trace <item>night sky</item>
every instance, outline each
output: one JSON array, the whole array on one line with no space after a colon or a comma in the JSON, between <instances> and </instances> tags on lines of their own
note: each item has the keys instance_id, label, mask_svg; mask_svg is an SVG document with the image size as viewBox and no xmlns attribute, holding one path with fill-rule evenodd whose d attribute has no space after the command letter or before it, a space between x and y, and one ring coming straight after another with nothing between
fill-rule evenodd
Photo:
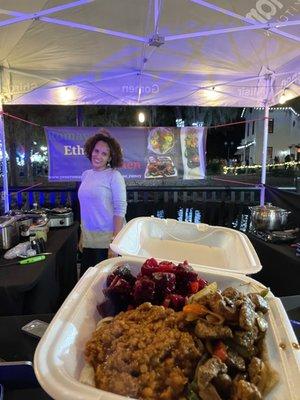
<instances>
[{"instance_id":1,"label":"night sky","mask_svg":"<svg viewBox=\"0 0 300 400\"><path fill-rule=\"evenodd\" d=\"M221 158L225 159L233 157L237 147L244 136L245 123L210 129L209 126L213 126L232 122L243 121L241 118L242 108L217 108L169 106L134 107L122 106L82 106L81 108L84 126L140 126L137 120L137 114L141 111L145 112L148 122L145 126L176 126L176 118L182 118L185 122L185 126L188 126L197 120L204 120L204 125L208 127L207 143L207 159ZM77 126L76 116L77 108L73 106L5 106L4 108L7 112L38 124L42 126ZM291 106L300 114L300 97L287 102L284 106ZM37 134L36 138L41 140L40 144L44 144L45 138ZM16 130L22 129L24 123L20 123ZM11 126L12 131L15 129Z\"/></svg>"}]
</instances>

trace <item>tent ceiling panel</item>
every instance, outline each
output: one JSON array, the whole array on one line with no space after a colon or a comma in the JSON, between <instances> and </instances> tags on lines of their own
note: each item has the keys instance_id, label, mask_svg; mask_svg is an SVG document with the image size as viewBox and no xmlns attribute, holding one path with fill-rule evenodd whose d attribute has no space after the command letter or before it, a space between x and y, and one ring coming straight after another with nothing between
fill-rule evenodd
<instances>
[{"instance_id":1,"label":"tent ceiling panel","mask_svg":"<svg viewBox=\"0 0 300 400\"><path fill-rule=\"evenodd\" d=\"M223 26L221 27L244 26L243 22L239 21L232 17L230 17L224 22L223 15L207 8L204 8L188 0L167 0L162 3L159 31L162 35L175 35L210 30Z\"/></svg>"},{"instance_id":2,"label":"tent ceiling panel","mask_svg":"<svg viewBox=\"0 0 300 400\"><path fill-rule=\"evenodd\" d=\"M132 68L136 67L136 52L141 50L142 46L139 42L132 44L130 41L100 34L92 32L74 30L67 27L54 25L36 21L32 27L28 30L22 39L13 49L8 58L8 63L18 69L32 70L36 73L44 71L57 76L57 71L61 71L62 79L66 79L70 71L81 71L84 73L93 70L105 69L117 66L121 68L126 66Z\"/></svg>"},{"instance_id":3,"label":"tent ceiling panel","mask_svg":"<svg viewBox=\"0 0 300 400\"><path fill-rule=\"evenodd\" d=\"M231 106L262 106L268 98L269 104L275 104L285 88L289 88L291 97L299 94L300 47L300 4L292 0L261 0L241 1L213 0L209 2L202 0L53 0L49 1L29 0L25 2L0 0L0 36L2 75L2 100L7 103L24 104L160 104ZM11 18L24 18L24 13L38 13L39 17L1 27L1 21ZM62 10L54 7L69 7Z\"/></svg>"},{"instance_id":4,"label":"tent ceiling panel","mask_svg":"<svg viewBox=\"0 0 300 400\"><path fill-rule=\"evenodd\" d=\"M1 61L6 59L9 54L19 41L20 41L24 34L29 28L34 21L30 20L22 23L15 24L0 28L0 45L1 53L0 57ZM17 9L21 12L26 12L31 13L42 8L46 4L47 0L41 0L21 2L16 0L5 0L0 2L0 17L1 21L6 21L12 18L7 12Z\"/></svg>"},{"instance_id":5,"label":"tent ceiling panel","mask_svg":"<svg viewBox=\"0 0 300 400\"><path fill-rule=\"evenodd\" d=\"M5 10L16 10L20 12L26 13L30 13L38 11L42 9L47 6L48 9L48 3L53 3L52 1L50 2L47 0L28 0L24 1L16 0L1 0L0 5L0 13L2 13L4 9ZM57 0L56 4L61 4L62 2Z\"/></svg>"},{"instance_id":6,"label":"tent ceiling panel","mask_svg":"<svg viewBox=\"0 0 300 400\"><path fill-rule=\"evenodd\" d=\"M99 9L99 2L95 1L87 5L80 7L76 7L69 10L65 10L54 14L48 17L52 17L81 24L89 25L106 29L123 32L127 32L136 35L144 36L148 32L145 33L147 17L152 24L153 16L153 12L148 0L111 0L107 1L101 1L101 6ZM47 8L52 6L53 1L47 2ZM60 3L56 1L53 3Z\"/></svg>"}]
</instances>

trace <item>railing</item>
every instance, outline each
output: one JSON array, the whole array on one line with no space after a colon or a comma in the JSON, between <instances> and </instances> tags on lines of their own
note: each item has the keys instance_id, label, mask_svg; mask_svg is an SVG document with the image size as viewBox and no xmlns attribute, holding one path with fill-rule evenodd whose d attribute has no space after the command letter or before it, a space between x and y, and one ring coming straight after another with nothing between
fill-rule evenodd
<instances>
[{"instance_id":1,"label":"railing","mask_svg":"<svg viewBox=\"0 0 300 400\"><path fill-rule=\"evenodd\" d=\"M248 205L258 204L260 194L259 189L255 188L225 187L205 187L197 188L193 187L175 188L169 188L165 187L160 189L154 188L132 188L128 190L128 207L127 220L143 215L152 215L170 218L187 220L191 222L203 222L211 225L215 225L247 229L250 222Z\"/></svg>"},{"instance_id":2,"label":"railing","mask_svg":"<svg viewBox=\"0 0 300 400\"><path fill-rule=\"evenodd\" d=\"M242 217L249 214L248 206L259 203L259 188L232 187L128 187L127 192L128 207L126 216L127 220L141 216L150 216L152 215L198 222L200 221L212 225L226 226L230 227L235 226L239 229L242 223ZM76 189L67 189L49 188L45 189L33 188L28 191L20 192L20 188L10 189L10 201L11 209L32 209L34 202L39 207L53 208L59 206L71 206L74 212L75 219L80 220L78 197Z\"/></svg>"},{"instance_id":3,"label":"railing","mask_svg":"<svg viewBox=\"0 0 300 400\"><path fill-rule=\"evenodd\" d=\"M23 188L19 188L15 189L9 189L10 203L10 209L31 209L36 202L38 207L52 208L60 206L68 206L72 207L76 204L78 200L77 195L77 191L73 189L43 188L44 189L34 188L25 191L21 191Z\"/></svg>"},{"instance_id":4,"label":"railing","mask_svg":"<svg viewBox=\"0 0 300 400\"><path fill-rule=\"evenodd\" d=\"M127 187L127 193L128 203L140 203L169 204L186 205L191 203L206 202L227 202L253 204L258 204L259 200L259 188L231 187L164 187L160 188L154 187ZM33 188L27 191L19 191L23 188L10 188L10 201L11 209L32 209L34 202L40 207L47 207L51 208L59 206L68 206L73 207L78 201L76 189L41 188Z\"/></svg>"},{"instance_id":5,"label":"railing","mask_svg":"<svg viewBox=\"0 0 300 400\"><path fill-rule=\"evenodd\" d=\"M128 195L128 202L132 202L136 203L141 201L146 202L151 201L155 203L173 203L184 204L192 202L194 203L201 202L232 202L254 204L258 204L260 193L258 188L232 187L225 186L223 187L196 187L193 186L189 187L164 187L160 188L154 187L131 187L127 189Z\"/></svg>"}]
</instances>

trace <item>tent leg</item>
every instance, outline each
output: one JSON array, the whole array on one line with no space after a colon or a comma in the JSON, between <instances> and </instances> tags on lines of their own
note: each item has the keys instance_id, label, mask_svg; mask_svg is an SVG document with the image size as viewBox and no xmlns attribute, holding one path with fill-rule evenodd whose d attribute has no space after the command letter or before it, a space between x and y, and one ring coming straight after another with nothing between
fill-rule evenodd
<instances>
[{"instance_id":1,"label":"tent leg","mask_svg":"<svg viewBox=\"0 0 300 400\"><path fill-rule=\"evenodd\" d=\"M0 141L2 145L1 147L2 153L2 164L3 184L3 191L4 209L5 213L9 211L9 198L8 181L7 172L6 151L5 135L4 126L4 118L2 113L0 116ZM3 111L2 104L0 101L0 112L2 112Z\"/></svg>"},{"instance_id":2,"label":"tent leg","mask_svg":"<svg viewBox=\"0 0 300 400\"><path fill-rule=\"evenodd\" d=\"M263 147L262 157L262 161L261 184L260 203L261 207L265 202L265 192L266 174L267 154L268 139L268 135L269 115L269 105L267 104L265 105L264 126Z\"/></svg>"}]
</instances>

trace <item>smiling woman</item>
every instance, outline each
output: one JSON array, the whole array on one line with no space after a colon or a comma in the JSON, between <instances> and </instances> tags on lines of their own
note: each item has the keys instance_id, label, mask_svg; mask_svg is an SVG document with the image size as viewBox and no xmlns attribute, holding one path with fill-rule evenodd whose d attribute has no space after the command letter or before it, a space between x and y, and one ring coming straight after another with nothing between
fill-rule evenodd
<instances>
[{"instance_id":1,"label":"smiling woman","mask_svg":"<svg viewBox=\"0 0 300 400\"><path fill-rule=\"evenodd\" d=\"M92 162L93 169L97 171L101 171L107 168L110 164L111 159L109 146L106 142L102 141L98 141L94 147L94 148L92 152L91 162Z\"/></svg>"},{"instance_id":2,"label":"smiling woman","mask_svg":"<svg viewBox=\"0 0 300 400\"><path fill-rule=\"evenodd\" d=\"M79 188L78 195L80 203L81 219L81 235L79 243L79 250L83 252L81 270L81 275L90 267L109 257L116 255L109 248L110 243L118 232L121 230L124 224L127 204L126 199L126 190L124 178L116 168L120 167L123 161L121 149L119 144L106 130L101 130L100 132L89 138L85 144L84 149L86 155L92 164L92 168L83 172L81 184Z\"/></svg>"}]
</instances>

